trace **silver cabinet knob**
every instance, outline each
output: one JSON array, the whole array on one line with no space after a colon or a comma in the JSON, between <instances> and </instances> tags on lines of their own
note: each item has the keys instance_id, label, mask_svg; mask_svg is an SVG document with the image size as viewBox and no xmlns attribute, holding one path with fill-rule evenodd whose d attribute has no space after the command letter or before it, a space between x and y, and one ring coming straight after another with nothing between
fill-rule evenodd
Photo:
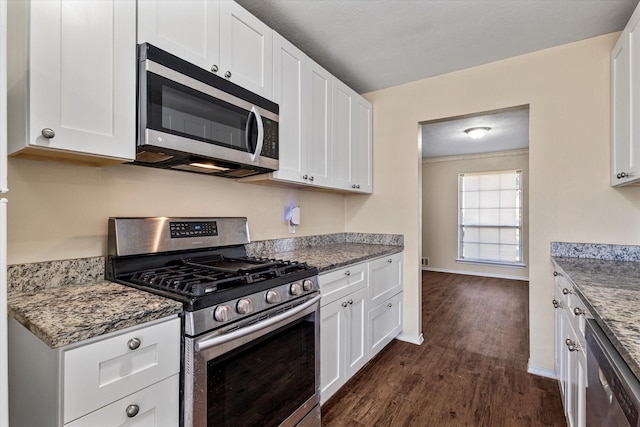
<instances>
[{"instance_id":1,"label":"silver cabinet knob","mask_svg":"<svg viewBox=\"0 0 640 427\"><path fill-rule=\"evenodd\" d=\"M222 305L215 308L213 316L215 321L221 322L225 322L231 320L231 311L230 307L226 305Z\"/></svg>"},{"instance_id":2,"label":"silver cabinet knob","mask_svg":"<svg viewBox=\"0 0 640 427\"><path fill-rule=\"evenodd\" d=\"M304 174L302 178L305 180L309 179L308 178L308 176L306 173L305 176Z\"/></svg>"},{"instance_id":3,"label":"silver cabinet knob","mask_svg":"<svg viewBox=\"0 0 640 427\"><path fill-rule=\"evenodd\" d=\"M558 272L556 271L554 271L553 274L554 277L558 276Z\"/></svg>"},{"instance_id":4,"label":"silver cabinet knob","mask_svg":"<svg viewBox=\"0 0 640 427\"><path fill-rule=\"evenodd\" d=\"M217 73L219 69L217 65L215 64L213 64L211 68L211 71L215 73Z\"/></svg>"},{"instance_id":5,"label":"silver cabinet knob","mask_svg":"<svg viewBox=\"0 0 640 427\"><path fill-rule=\"evenodd\" d=\"M559 305L558 301L554 299L552 302L552 303L555 309L556 307L556 310L559 306Z\"/></svg>"},{"instance_id":6,"label":"silver cabinet knob","mask_svg":"<svg viewBox=\"0 0 640 427\"><path fill-rule=\"evenodd\" d=\"M582 309L578 307L575 307L573 311L574 311L574 315L578 316L586 314L584 313L586 312Z\"/></svg>"},{"instance_id":7,"label":"silver cabinet knob","mask_svg":"<svg viewBox=\"0 0 640 427\"><path fill-rule=\"evenodd\" d=\"M356 186L355 183L354 185L353 183L352 188L354 188L355 190Z\"/></svg>"},{"instance_id":8,"label":"silver cabinet knob","mask_svg":"<svg viewBox=\"0 0 640 427\"><path fill-rule=\"evenodd\" d=\"M351 298L348 302L349 305L353 305L353 301Z\"/></svg>"},{"instance_id":9,"label":"silver cabinet knob","mask_svg":"<svg viewBox=\"0 0 640 427\"><path fill-rule=\"evenodd\" d=\"M138 405L132 404L133 405L128 405L126 408L126 413L127 417L132 418L136 416L139 412L139 408L140 409Z\"/></svg>"},{"instance_id":10,"label":"silver cabinet knob","mask_svg":"<svg viewBox=\"0 0 640 427\"><path fill-rule=\"evenodd\" d=\"M356 184L356 188L359 189L360 187L359 183L357 186Z\"/></svg>"},{"instance_id":11,"label":"silver cabinet knob","mask_svg":"<svg viewBox=\"0 0 640 427\"><path fill-rule=\"evenodd\" d=\"M312 176L310 176L309 179L310 181L314 181L314 177Z\"/></svg>"},{"instance_id":12,"label":"silver cabinet knob","mask_svg":"<svg viewBox=\"0 0 640 427\"><path fill-rule=\"evenodd\" d=\"M313 291L315 287L315 285L314 281L309 279L305 279L303 282L303 289L306 291Z\"/></svg>"},{"instance_id":13,"label":"silver cabinet knob","mask_svg":"<svg viewBox=\"0 0 640 427\"><path fill-rule=\"evenodd\" d=\"M629 176L631 175L625 172L621 172L616 175L618 179L620 179L624 178L628 176Z\"/></svg>"},{"instance_id":14,"label":"silver cabinet knob","mask_svg":"<svg viewBox=\"0 0 640 427\"><path fill-rule=\"evenodd\" d=\"M237 303L236 307L236 311L240 314L248 314L253 312L252 301L249 299L240 299Z\"/></svg>"},{"instance_id":15,"label":"silver cabinet knob","mask_svg":"<svg viewBox=\"0 0 640 427\"><path fill-rule=\"evenodd\" d=\"M41 133L44 138L51 139L55 137L55 131L49 128L45 128L43 129L42 129Z\"/></svg>"},{"instance_id":16,"label":"silver cabinet knob","mask_svg":"<svg viewBox=\"0 0 640 427\"><path fill-rule=\"evenodd\" d=\"M273 304L278 303L282 300L279 294L276 290L271 290L267 292L266 296L266 300L269 304Z\"/></svg>"},{"instance_id":17,"label":"silver cabinet knob","mask_svg":"<svg viewBox=\"0 0 640 427\"><path fill-rule=\"evenodd\" d=\"M392 259L388 259L387 261L388 263L392 263L393 262Z\"/></svg>"},{"instance_id":18,"label":"silver cabinet knob","mask_svg":"<svg viewBox=\"0 0 640 427\"><path fill-rule=\"evenodd\" d=\"M348 303L347 305L347 302L343 302L341 305L343 306L341 307L347 307Z\"/></svg>"},{"instance_id":19,"label":"silver cabinet knob","mask_svg":"<svg viewBox=\"0 0 640 427\"><path fill-rule=\"evenodd\" d=\"M390 309L392 307L392 303L389 303L388 306Z\"/></svg>"},{"instance_id":20,"label":"silver cabinet knob","mask_svg":"<svg viewBox=\"0 0 640 427\"><path fill-rule=\"evenodd\" d=\"M564 295L570 294L573 292L567 288L563 288L562 292L563 292Z\"/></svg>"},{"instance_id":21,"label":"silver cabinet knob","mask_svg":"<svg viewBox=\"0 0 640 427\"><path fill-rule=\"evenodd\" d=\"M133 338L128 341L127 345L130 350L135 350L139 348L141 344L141 340L138 338Z\"/></svg>"},{"instance_id":22,"label":"silver cabinet knob","mask_svg":"<svg viewBox=\"0 0 640 427\"><path fill-rule=\"evenodd\" d=\"M230 78L232 75L230 71L226 71L224 75L226 79L227 78Z\"/></svg>"},{"instance_id":23,"label":"silver cabinet knob","mask_svg":"<svg viewBox=\"0 0 640 427\"><path fill-rule=\"evenodd\" d=\"M351 276L349 275L351 274L349 270L347 270L346 272L345 270L345 275L347 276Z\"/></svg>"}]
</instances>

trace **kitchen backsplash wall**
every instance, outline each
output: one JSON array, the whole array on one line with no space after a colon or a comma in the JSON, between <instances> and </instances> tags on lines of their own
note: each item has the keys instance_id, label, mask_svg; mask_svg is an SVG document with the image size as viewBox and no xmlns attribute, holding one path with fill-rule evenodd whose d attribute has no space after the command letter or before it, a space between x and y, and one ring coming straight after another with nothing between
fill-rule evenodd
<instances>
[{"instance_id":1,"label":"kitchen backsplash wall","mask_svg":"<svg viewBox=\"0 0 640 427\"><path fill-rule=\"evenodd\" d=\"M357 233L335 233L332 234L276 239L258 241L254 241L246 246L248 255L253 256L259 256L264 252L284 252L297 250L307 248L333 244L350 243L378 244L382 245L403 246L404 240L403 235L383 234Z\"/></svg>"},{"instance_id":2,"label":"kitchen backsplash wall","mask_svg":"<svg viewBox=\"0 0 640 427\"><path fill-rule=\"evenodd\" d=\"M251 241L293 236L345 232L345 208L343 195L238 183L232 180L175 171L167 171L128 165L120 165L102 168L10 158L8 167L11 192L6 196L9 200L8 223L8 263L15 264L106 255L107 220L111 216L248 216ZM285 216L289 207L301 205L301 222L296 234L289 234Z\"/></svg>"}]
</instances>

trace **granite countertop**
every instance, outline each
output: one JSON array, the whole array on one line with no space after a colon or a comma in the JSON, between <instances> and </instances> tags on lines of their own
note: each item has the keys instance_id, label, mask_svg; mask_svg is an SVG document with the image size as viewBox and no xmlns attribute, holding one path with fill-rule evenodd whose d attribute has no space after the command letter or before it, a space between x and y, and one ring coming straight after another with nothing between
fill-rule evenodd
<instances>
[{"instance_id":1,"label":"granite countertop","mask_svg":"<svg viewBox=\"0 0 640 427\"><path fill-rule=\"evenodd\" d=\"M636 377L640 380L640 312L637 307L640 300L640 262L602 259L576 258L553 256L552 260L564 277L574 284L579 295L589 310Z\"/></svg>"},{"instance_id":2,"label":"granite countertop","mask_svg":"<svg viewBox=\"0 0 640 427\"><path fill-rule=\"evenodd\" d=\"M153 295L149 293L108 281L81 285L74 285L40 290L35 293L14 293L8 297L8 314L26 327L51 348L56 348L143 323L182 312L182 303Z\"/></svg>"},{"instance_id":3,"label":"granite countertop","mask_svg":"<svg viewBox=\"0 0 640 427\"><path fill-rule=\"evenodd\" d=\"M347 242L324 245L316 247L295 249L290 251L274 252L261 252L260 255L268 258L272 258L305 262L309 265L317 267L320 273L327 272L341 267L400 252L404 250L403 246L359 243L348 243Z\"/></svg>"}]
</instances>

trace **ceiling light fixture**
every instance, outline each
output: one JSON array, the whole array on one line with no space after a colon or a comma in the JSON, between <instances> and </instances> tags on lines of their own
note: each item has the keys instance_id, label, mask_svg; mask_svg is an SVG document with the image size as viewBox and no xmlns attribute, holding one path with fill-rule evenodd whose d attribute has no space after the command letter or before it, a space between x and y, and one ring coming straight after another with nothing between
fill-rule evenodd
<instances>
[{"instance_id":1,"label":"ceiling light fixture","mask_svg":"<svg viewBox=\"0 0 640 427\"><path fill-rule=\"evenodd\" d=\"M467 135L473 139L479 139L484 137L491 129L490 127L474 127L464 130L464 131Z\"/></svg>"}]
</instances>

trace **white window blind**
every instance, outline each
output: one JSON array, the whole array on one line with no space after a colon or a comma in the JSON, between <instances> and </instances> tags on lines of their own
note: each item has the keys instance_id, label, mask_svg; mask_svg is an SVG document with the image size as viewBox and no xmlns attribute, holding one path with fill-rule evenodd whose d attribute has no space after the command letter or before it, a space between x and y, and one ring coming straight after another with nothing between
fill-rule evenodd
<instances>
[{"instance_id":1,"label":"white window blind","mask_svg":"<svg viewBox=\"0 0 640 427\"><path fill-rule=\"evenodd\" d=\"M459 174L459 250L458 259L462 261L472 261L505 264L522 264L522 172L518 170L510 170L481 173L467 173Z\"/></svg>"}]
</instances>

